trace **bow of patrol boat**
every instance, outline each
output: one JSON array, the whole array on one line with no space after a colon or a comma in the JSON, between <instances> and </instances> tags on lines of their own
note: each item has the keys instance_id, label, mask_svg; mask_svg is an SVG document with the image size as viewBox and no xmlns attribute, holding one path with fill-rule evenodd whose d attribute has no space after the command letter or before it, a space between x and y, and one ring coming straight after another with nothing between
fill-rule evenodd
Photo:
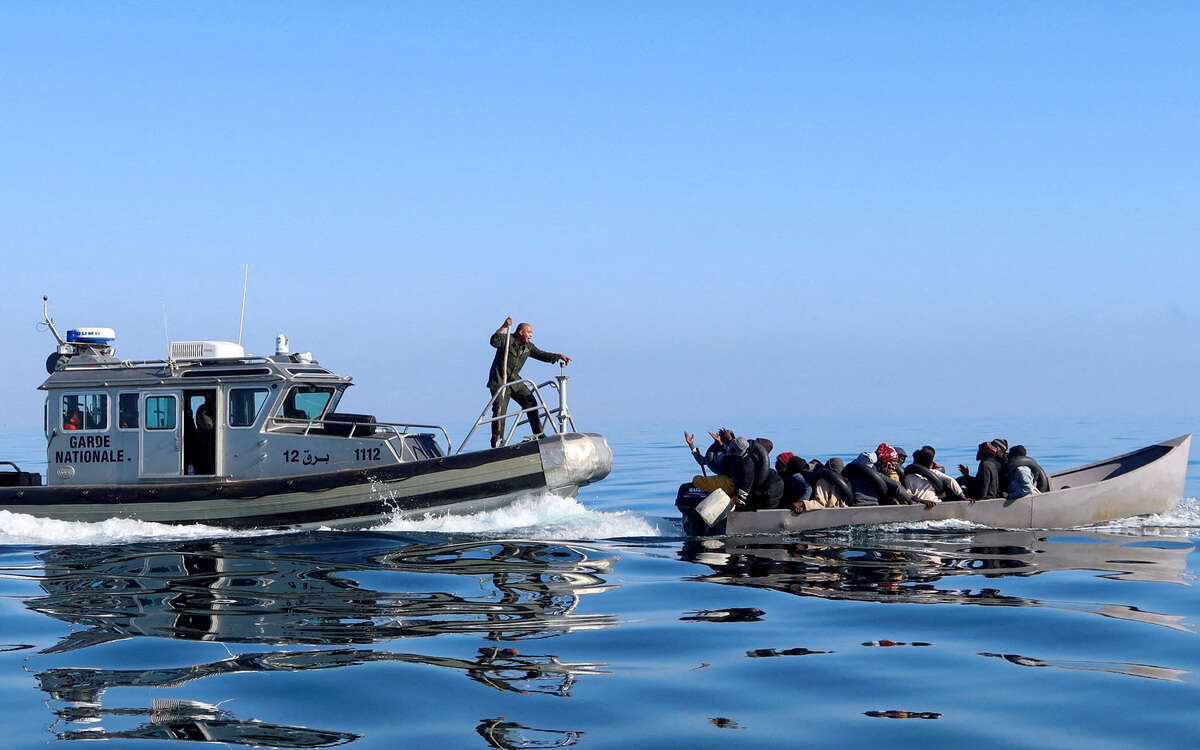
<instances>
[{"instance_id":1,"label":"bow of patrol boat","mask_svg":"<svg viewBox=\"0 0 1200 750\"><path fill-rule=\"evenodd\" d=\"M547 489L556 494L574 494L580 487L602 480L611 472L613 461L612 451L606 439L598 433L568 433L545 437L538 442Z\"/></svg>"}]
</instances>

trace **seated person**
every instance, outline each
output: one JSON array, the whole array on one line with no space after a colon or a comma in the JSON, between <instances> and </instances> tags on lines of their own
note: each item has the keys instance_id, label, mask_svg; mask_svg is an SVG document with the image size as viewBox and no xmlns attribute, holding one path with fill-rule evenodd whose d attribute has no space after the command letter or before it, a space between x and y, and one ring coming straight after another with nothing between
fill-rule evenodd
<instances>
[{"instance_id":1,"label":"seated person","mask_svg":"<svg viewBox=\"0 0 1200 750\"><path fill-rule=\"evenodd\" d=\"M734 440L734 433L726 428L721 428L715 433L710 431L708 434L713 438L713 442L702 457L695 445L694 435L684 432L685 440L691 451L694 459L704 468L705 467L717 474L724 474L725 448Z\"/></svg>"},{"instance_id":2,"label":"seated person","mask_svg":"<svg viewBox=\"0 0 1200 750\"><path fill-rule=\"evenodd\" d=\"M936 458L936 451L933 446L925 445L921 449L928 451L931 457ZM931 465L932 468L945 473L945 467L934 460Z\"/></svg>"},{"instance_id":3,"label":"seated person","mask_svg":"<svg viewBox=\"0 0 1200 750\"><path fill-rule=\"evenodd\" d=\"M792 508L794 513L830 508L848 507L853 501L853 491L841 472L844 468L844 461L839 457L834 457L810 472L812 491L809 499L793 503Z\"/></svg>"},{"instance_id":4,"label":"seated person","mask_svg":"<svg viewBox=\"0 0 1200 750\"><path fill-rule=\"evenodd\" d=\"M1040 494L1050 490L1049 478L1037 461L1028 456L1026 448L1022 445L1015 445L1008 451L1008 458L1001 476L1001 484L1007 489L1008 497L1014 499L1030 495Z\"/></svg>"},{"instance_id":5,"label":"seated person","mask_svg":"<svg viewBox=\"0 0 1200 750\"><path fill-rule=\"evenodd\" d=\"M1001 474L1008 446L1006 439L999 438L978 445L976 459L980 462L976 476L972 477L967 467L960 463L958 467L962 475L958 481L967 483L966 493L971 499L980 500L1004 497L1001 481Z\"/></svg>"},{"instance_id":6,"label":"seated person","mask_svg":"<svg viewBox=\"0 0 1200 750\"><path fill-rule=\"evenodd\" d=\"M785 464L783 471L779 472L784 484L784 490L782 502L785 507L791 507L796 503L810 499L812 489L806 476L808 472L808 464L803 458L789 454L781 454L781 458L786 455L788 458Z\"/></svg>"},{"instance_id":7,"label":"seated person","mask_svg":"<svg viewBox=\"0 0 1200 750\"><path fill-rule=\"evenodd\" d=\"M694 435L684 431L685 441L691 451L693 457L699 464L703 471L709 468L714 472L714 476L700 475L695 475L692 480L692 484L699 489L709 493L720 489L731 497L736 497L736 487L730 477L723 473L726 462L723 449L724 439L723 434L729 431L721 430L717 433L708 433L713 437L714 441L703 457L699 452L694 443Z\"/></svg>"},{"instance_id":8,"label":"seated person","mask_svg":"<svg viewBox=\"0 0 1200 750\"><path fill-rule=\"evenodd\" d=\"M948 500L965 500L965 494L956 480L933 467L934 453L923 448L914 453L912 464L905 468L904 485L912 494L914 500L923 504L929 509L937 503Z\"/></svg>"},{"instance_id":9,"label":"seated person","mask_svg":"<svg viewBox=\"0 0 1200 750\"><path fill-rule=\"evenodd\" d=\"M908 504L912 502L911 494L898 482L883 474L876 468L877 458L874 452L862 452L851 464L846 465L843 474L853 491L853 506L871 506L889 504Z\"/></svg>"},{"instance_id":10,"label":"seated person","mask_svg":"<svg viewBox=\"0 0 1200 750\"><path fill-rule=\"evenodd\" d=\"M784 488L783 481L769 464L769 452L760 440L751 441L737 436L729 429L723 428L716 433L709 432L714 441L703 458L695 447L693 436L685 432L685 439L694 457L701 465L730 480L734 489L728 492L728 484L718 479L712 480L747 510L776 509L783 496ZM697 477L700 481L704 483L705 477Z\"/></svg>"},{"instance_id":11,"label":"seated person","mask_svg":"<svg viewBox=\"0 0 1200 750\"><path fill-rule=\"evenodd\" d=\"M737 497L739 504L751 510L777 509L784 492L784 485L781 478L769 464L769 455L763 444L738 436L725 449L725 466L728 474L737 488Z\"/></svg>"},{"instance_id":12,"label":"seated person","mask_svg":"<svg viewBox=\"0 0 1200 750\"><path fill-rule=\"evenodd\" d=\"M899 483L903 479L898 469L902 462L898 452L886 443L880 443L875 451L876 459L876 467L881 473Z\"/></svg>"}]
</instances>

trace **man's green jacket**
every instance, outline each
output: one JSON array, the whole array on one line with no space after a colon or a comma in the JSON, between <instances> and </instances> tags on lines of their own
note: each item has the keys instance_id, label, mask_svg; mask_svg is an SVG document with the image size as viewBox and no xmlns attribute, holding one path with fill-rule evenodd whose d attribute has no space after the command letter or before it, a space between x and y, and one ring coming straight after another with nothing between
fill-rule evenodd
<instances>
[{"instance_id":1,"label":"man's green jacket","mask_svg":"<svg viewBox=\"0 0 1200 750\"><path fill-rule=\"evenodd\" d=\"M497 350L490 369L487 387L494 391L498 389L505 383L504 361L504 343L506 336L509 340L508 349L507 382L519 379L521 368L529 357L548 363L556 361L560 355L542 350L531 342L522 344L514 334L504 334L496 332L491 336L490 343Z\"/></svg>"}]
</instances>

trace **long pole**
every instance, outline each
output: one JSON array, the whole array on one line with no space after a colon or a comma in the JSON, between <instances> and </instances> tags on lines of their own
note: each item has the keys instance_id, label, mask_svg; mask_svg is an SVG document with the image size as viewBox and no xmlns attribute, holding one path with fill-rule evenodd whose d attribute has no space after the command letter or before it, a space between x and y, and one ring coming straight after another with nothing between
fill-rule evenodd
<instances>
[{"instance_id":1,"label":"long pole","mask_svg":"<svg viewBox=\"0 0 1200 750\"><path fill-rule=\"evenodd\" d=\"M504 405L504 413L507 414L507 400L506 402L508 377L507 372L507 364L509 353L509 348L511 335L509 331L509 326L505 325L505 329L503 367L502 365L503 379L503 383L501 387L501 393L498 397ZM502 429L501 442L506 444L506 438L503 434L504 430ZM503 420L500 424L504 426Z\"/></svg>"}]
</instances>

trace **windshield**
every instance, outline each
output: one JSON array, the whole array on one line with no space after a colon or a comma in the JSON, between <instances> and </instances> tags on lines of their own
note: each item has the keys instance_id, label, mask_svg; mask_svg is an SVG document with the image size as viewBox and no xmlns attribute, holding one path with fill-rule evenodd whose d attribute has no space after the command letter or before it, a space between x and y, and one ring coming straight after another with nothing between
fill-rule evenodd
<instances>
[{"instance_id":1,"label":"windshield","mask_svg":"<svg viewBox=\"0 0 1200 750\"><path fill-rule=\"evenodd\" d=\"M304 385L292 386L281 406L276 416L289 419L315 420L320 419L334 394L334 388L326 386Z\"/></svg>"}]
</instances>

